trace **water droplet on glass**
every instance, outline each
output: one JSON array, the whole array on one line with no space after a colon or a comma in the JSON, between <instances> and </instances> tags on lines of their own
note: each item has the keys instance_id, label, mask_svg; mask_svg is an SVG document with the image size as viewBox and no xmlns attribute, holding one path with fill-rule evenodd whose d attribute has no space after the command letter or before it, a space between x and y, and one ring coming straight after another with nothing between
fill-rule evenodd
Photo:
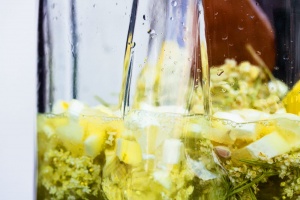
<instances>
[{"instance_id":1,"label":"water droplet on glass","mask_svg":"<svg viewBox=\"0 0 300 200\"><path fill-rule=\"evenodd\" d=\"M217 75L220 76L224 73L224 70L222 69L218 69L217 71Z\"/></svg>"},{"instance_id":2,"label":"water droplet on glass","mask_svg":"<svg viewBox=\"0 0 300 200\"><path fill-rule=\"evenodd\" d=\"M261 55L261 52L260 51L256 51L257 55Z\"/></svg>"},{"instance_id":3,"label":"water droplet on glass","mask_svg":"<svg viewBox=\"0 0 300 200\"><path fill-rule=\"evenodd\" d=\"M280 67L276 66L275 65L274 70L279 70L279 68Z\"/></svg>"},{"instance_id":4,"label":"water droplet on glass","mask_svg":"<svg viewBox=\"0 0 300 200\"><path fill-rule=\"evenodd\" d=\"M177 6L177 0L176 2L175 0L171 2L171 5L175 7Z\"/></svg>"},{"instance_id":5,"label":"water droplet on glass","mask_svg":"<svg viewBox=\"0 0 300 200\"><path fill-rule=\"evenodd\" d=\"M173 20L173 17L170 17L170 20Z\"/></svg>"},{"instance_id":6,"label":"water droplet on glass","mask_svg":"<svg viewBox=\"0 0 300 200\"><path fill-rule=\"evenodd\" d=\"M233 122L232 121L231 125L234 129L237 125L237 123Z\"/></svg>"},{"instance_id":7,"label":"water droplet on glass","mask_svg":"<svg viewBox=\"0 0 300 200\"><path fill-rule=\"evenodd\" d=\"M238 26L239 31L240 30L244 30L244 27L240 26Z\"/></svg>"},{"instance_id":8,"label":"water droplet on glass","mask_svg":"<svg viewBox=\"0 0 300 200\"><path fill-rule=\"evenodd\" d=\"M216 15L214 16L218 15L218 13L217 11L214 15Z\"/></svg>"},{"instance_id":9,"label":"water droplet on glass","mask_svg":"<svg viewBox=\"0 0 300 200\"><path fill-rule=\"evenodd\" d=\"M256 2L256 5L259 6L259 4L260 3Z\"/></svg>"},{"instance_id":10,"label":"water droplet on glass","mask_svg":"<svg viewBox=\"0 0 300 200\"><path fill-rule=\"evenodd\" d=\"M93 8L97 7L96 6L96 4L93 4Z\"/></svg>"},{"instance_id":11,"label":"water droplet on glass","mask_svg":"<svg viewBox=\"0 0 300 200\"><path fill-rule=\"evenodd\" d=\"M155 31L156 30L149 29L147 33L152 37L150 38L153 38L157 35Z\"/></svg>"},{"instance_id":12,"label":"water droplet on glass","mask_svg":"<svg viewBox=\"0 0 300 200\"><path fill-rule=\"evenodd\" d=\"M55 3L53 3L51 7L52 7L53 10L55 7Z\"/></svg>"},{"instance_id":13,"label":"water droplet on glass","mask_svg":"<svg viewBox=\"0 0 300 200\"><path fill-rule=\"evenodd\" d=\"M226 89L222 88L221 90L224 94L226 91Z\"/></svg>"},{"instance_id":14,"label":"water droplet on glass","mask_svg":"<svg viewBox=\"0 0 300 200\"><path fill-rule=\"evenodd\" d=\"M222 41L223 39L224 41L228 39L228 35L226 35L222 37Z\"/></svg>"},{"instance_id":15,"label":"water droplet on glass","mask_svg":"<svg viewBox=\"0 0 300 200\"><path fill-rule=\"evenodd\" d=\"M115 4L118 5L118 3Z\"/></svg>"},{"instance_id":16,"label":"water droplet on glass","mask_svg":"<svg viewBox=\"0 0 300 200\"><path fill-rule=\"evenodd\" d=\"M230 43L229 46L233 47L232 46L234 45Z\"/></svg>"},{"instance_id":17,"label":"water droplet on glass","mask_svg":"<svg viewBox=\"0 0 300 200\"><path fill-rule=\"evenodd\" d=\"M143 20L146 20L146 16L144 14L143 16Z\"/></svg>"},{"instance_id":18,"label":"water droplet on glass","mask_svg":"<svg viewBox=\"0 0 300 200\"><path fill-rule=\"evenodd\" d=\"M249 17L252 19L254 19L255 16L253 15Z\"/></svg>"},{"instance_id":19,"label":"water droplet on glass","mask_svg":"<svg viewBox=\"0 0 300 200\"><path fill-rule=\"evenodd\" d=\"M283 60L289 60L289 55L284 55L283 58Z\"/></svg>"},{"instance_id":20,"label":"water droplet on glass","mask_svg":"<svg viewBox=\"0 0 300 200\"><path fill-rule=\"evenodd\" d=\"M133 49L136 45L136 43L134 42L130 43L127 43L131 46L129 47Z\"/></svg>"},{"instance_id":21,"label":"water droplet on glass","mask_svg":"<svg viewBox=\"0 0 300 200\"><path fill-rule=\"evenodd\" d=\"M201 72L201 69L197 69L197 72Z\"/></svg>"}]
</instances>

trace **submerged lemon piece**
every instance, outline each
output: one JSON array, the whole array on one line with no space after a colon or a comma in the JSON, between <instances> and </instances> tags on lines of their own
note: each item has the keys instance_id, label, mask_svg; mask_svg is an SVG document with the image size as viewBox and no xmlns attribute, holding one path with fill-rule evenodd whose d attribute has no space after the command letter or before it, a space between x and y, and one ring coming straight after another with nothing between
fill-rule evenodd
<instances>
[{"instance_id":1,"label":"submerged lemon piece","mask_svg":"<svg viewBox=\"0 0 300 200\"><path fill-rule=\"evenodd\" d=\"M275 120L276 124L276 128L280 134L284 137L293 148L298 149L300 148L300 117L296 115L288 113L283 114L277 115Z\"/></svg>"},{"instance_id":2,"label":"submerged lemon piece","mask_svg":"<svg viewBox=\"0 0 300 200\"><path fill-rule=\"evenodd\" d=\"M81 116L79 120L79 123L82 128L84 132L84 145L85 155L87 155L94 158L95 157L101 153L105 148L105 147L109 148L114 146L116 138L118 138L123 129L123 126L119 118L102 117L90 116Z\"/></svg>"},{"instance_id":3,"label":"submerged lemon piece","mask_svg":"<svg viewBox=\"0 0 300 200\"><path fill-rule=\"evenodd\" d=\"M84 146L85 154L93 158L100 154L100 153L104 146L105 139L106 138L101 135L97 134L93 134L88 137L87 138L84 142Z\"/></svg>"},{"instance_id":4,"label":"submerged lemon piece","mask_svg":"<svg viewBox=\"0 0 300 200\"><path fill-rule=\"evenodd\" d=\"M257 137L260 138L261 138L275 131L276 129L275 122L272 120L263 120L265 121L260 121L256 123L256 129Z\"/></svg>"},{"instance_id":5,"label":"submerged lemon piece","mask_svg":"<svg viewBox=\"0 0 300 200\"><path fill-rule=\"evenodd\" d=\"M300 115L300 82L299 80L290 92L289 92L283 100L284 105L288 113L292 113L295 114Z\"/></svg>"},{"instance_id":6,"label":"submerged lemon piece","mask_svg":"<svg viewBox=\"0 0 300 200\"><path fill-rule=\"evenodd\" d=\"M292 148L292 146L286 141L284 137L282 137L280 133L279 133L275 131L267 135L252 143L241 149L237 150L233 152L232 158L237 160L242 159L249 159L258 158L269 159L283 154L289 152Z\"/></svg>"},{"instance_id":7,"label":"submerged lemon piece","mask_svg":"<svg viewBox=\"0 0 300 200\"><path fill-rule=\"evenodd\" d=\"M125 163L134 166L139 164L142 160L142 153L140 145L136 142L135 141L131 141L124 139L118 138L117 141L117 146L116 153L119 159Z\"/></svg>"},{"instance_id":8,"label":"submerged lemon piece","mask_svg":"<svg viewBox=\"0 0 300 200\"><path fill-rule=\"evenodd\" d=\"M69 107L69 102L61 100L60 100L56 102L53 107L52 112L55 114L59 114L67 112L67 111Z\"/></svg>"},{"instance_id":9,"label":"submerged lemon piece","mask_svg":"<svg viewBox=\"0 0 300 200\"><path fill-rule=\"evenodd\" d=\"M263 156L268 158L272 158L276 156L281 155L284 153L286 153L291 150L291 146L279 133L275 132L273 132L252 143L246 147L247 150L253 154L251 155L253 155L258 158L258 157Z\"/></svg>"},{"instance_id":10,"label":"submerged lemon piece","mask_svg":"<svg viewBox=\"0 0 300 200\"><path fill-rule=\"evenodd\" d=\"M71 120L68 124L56 128L56 132L60 140L65 148L73 154L79 156L81 156L83 152L83 142L84 134L83 130L76 121Z\"/></svg>"}]
</instances>

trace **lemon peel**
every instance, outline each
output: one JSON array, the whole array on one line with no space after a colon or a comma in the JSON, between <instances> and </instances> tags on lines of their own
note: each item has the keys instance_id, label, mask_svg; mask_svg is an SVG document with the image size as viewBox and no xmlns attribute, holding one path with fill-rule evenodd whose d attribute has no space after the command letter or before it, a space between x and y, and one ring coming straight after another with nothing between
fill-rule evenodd
<instances>
[{"instance_id":1,"label":"lemon peel","mask_svg":"<svg viewBox=\"0 0 300 200\"><path fill-rule=\"evenodd\" d=\"M300 115L300 79L288 93L283 100L284 107L285 107L287 112L290 113L297 114L295 115Z\"/></svg>"}]
</instances>

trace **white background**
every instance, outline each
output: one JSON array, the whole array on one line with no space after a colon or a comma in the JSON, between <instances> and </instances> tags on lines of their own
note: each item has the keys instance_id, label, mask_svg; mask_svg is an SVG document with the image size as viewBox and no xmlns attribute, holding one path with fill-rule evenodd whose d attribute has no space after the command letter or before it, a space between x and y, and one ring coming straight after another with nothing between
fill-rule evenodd
<instances>
[{"instance_id":1,"label":"white background","mask_svg":"<svg viewBox=\"0 0 300 200\"><path fill-rule=\"evenodd\" d=\"M36 101L35 97L36 69L36 42L37 34L36 30L37 24L37 1L33 0L0 0L0 199L7 200L29 200L33 199L34 180L34 148L35 110Z\"/></svg>"}]
</instances>

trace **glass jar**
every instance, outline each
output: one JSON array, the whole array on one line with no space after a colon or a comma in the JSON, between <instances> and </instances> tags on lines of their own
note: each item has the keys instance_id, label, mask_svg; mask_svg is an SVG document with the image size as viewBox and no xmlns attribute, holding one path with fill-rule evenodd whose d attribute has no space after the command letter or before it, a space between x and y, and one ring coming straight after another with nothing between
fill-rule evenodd
<instances>
[{"instance_id":1,"label":"glass jar","mask_svg":"<svg viewBox=\"0 0 300 200\"><path fill-rule=\"evenodd\" d=\"M280 1L274 0L172 0L142 1L134 0L130 3L131 13L126 22L129 26L117 32L120 39L126 41L125 56L121 50L109 51L109 46L115 39L114 35L97 34L97 26L117 28L104 15L112 16L108 8L115 8L122 2L79 2L41 1L40 8L39 41L38 134L38 199L90 199L129 200L142 199L183 200L187 199L216 200L257 199L300 199L300 86L299 45L300 3L295 0ZM111 63L116 57L120 63L111 64L113 68L100 68ZM112 54L106 59L102 48L107 43L106 50ZM68 12L60 12L62 6ZM106 84L100 81L114 81ZM123 14L118 20L124 20ZM94 95L98 101L92 101ZM113 98L110 93L117 93Z\"/></svg>"},{"instance_id":2,"label":"glass jar","mask_svg":"<svg viewBox=\"0 0 300 200\"><path fill-rule=\"evenodd\" d=\"M102 173L106 159L103 149L113 149L114 139L123 129L122 117L123 113L125 84L127 75L125 70L123 70L124 48L128 26L130 10L130 2L110 1L97 0L93 1L77 1L41 0L39 4L38 49L38 82L37 147L37 199L104 199L102 189Z\"/></svg>"},{"instance_id":3,"label":"glass jar","mask_svg":"<svg viewBox=\"0 0 300 200\"><path fill-rule=\"evenodd\" d=\"M300 36L299 27L299 1L270 1L266 0L254 1L247 0L235 1L231 0L221 1L203 1L206 39L200 42L207 42L207 58L201 52L201 59L206 61L209 66L208 72L204 76L210 77L210 85L208 90L204 87L200 87L193 91L194 95L191 104L190 116L185 119L185 145L187 160L192 170L201 169L201 165L195 163L203 160L206 154L212 154L214 159L206 166L207 170L211 164L217 164L221 169L214 173L222 180L220 185L213 183L208 190L206 186L195 189L201 191L209 191L209 195L219 195L222 190L221 197L209 196L200 199L300 199L299 171L300 167L299 163L300 153L299 145L300 137L300 106L299 102L300 82L300 70L298 57ZM203 109L202 105L209 105L209 109ZM209 151L202 146L210 145Z\"/></svg>"}]
</instances>

